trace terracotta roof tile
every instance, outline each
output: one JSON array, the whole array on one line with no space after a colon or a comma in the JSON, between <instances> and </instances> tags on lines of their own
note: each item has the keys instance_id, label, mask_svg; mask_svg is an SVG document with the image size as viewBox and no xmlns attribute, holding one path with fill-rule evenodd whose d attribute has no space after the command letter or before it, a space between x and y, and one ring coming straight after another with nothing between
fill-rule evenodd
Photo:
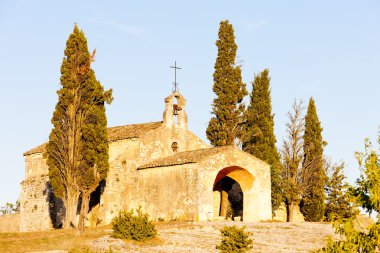
<instances>
[{"instance_id":1,"label":"terracotta roof tile","mask_svg":"<svg viewBox=\"0 0 380 253\"><path fill-rule=\"evenodd\" d=\"M29 150L23 154L25 156L33 154L40 153L44 152L46 147L47 143L44 143L40 145Z\"/></svg>"},{"instance_id":2,"label":"terracotta roof tile","mask_svg":"<svg viewBox=\"0 0 380 253\"><path fill-rule=\"evenodd\" d=\"M121 126L117 126L108 128L108 142L112 142L125 139L138 138L142 136L144 134L161 126L162 126L162 122L158 122L153 122L140 124L136 124ZM38 146L30 150L29 150L23 154L25 156L33 154L40 153L44 152L46 147L47 143Z\"/></svg>"},{"instance_id":3,"label":"terracotta roof tile","mask_svg":"<svg viewBox=\"0 0 380 253\"><path fill-rule=\"evenodd\" d=\"M159 122L153 122L140 124L136 124L121 126L112 127L108 128L108 138L109 142L113 142L119 140L134 138L138 138L142 136L144 134L150 131L158 128L163 125L161 121Z\"/></svg>"},{"instance_id":4,"label":"terracotta roof tile","mask_svg":"<svg viewBox=\"0 0 380 253\"><path fill-rule=\"evenodd\" d=\"M196 163L207 157L227 150L236 148L233 146L225 146L223 147L218 147L201 149L197 150L185 151L177 153L173 155L155 160L143 165L138 168L140 170L149 168L162 167L180 165L187 164Z\"/></svg>"}]
</instances>

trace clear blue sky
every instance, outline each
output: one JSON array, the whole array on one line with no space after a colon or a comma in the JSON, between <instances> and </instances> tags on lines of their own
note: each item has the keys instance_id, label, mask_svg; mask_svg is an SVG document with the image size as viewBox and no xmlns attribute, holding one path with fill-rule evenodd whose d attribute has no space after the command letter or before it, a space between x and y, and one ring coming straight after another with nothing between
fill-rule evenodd
<instances>
[{"instance_id":1,"label":"clear blue sky","mask_svg":"<svg viewBox=\"0 0 380 253\"><path fill-rule=\"evenodd\" d=\"M50 119L57 100L56 91L59 87L60 68L66 41L76 22L88 39L90 49L97 48L96 61L93 65L97 77L106 88L113 88L115 101L107 110L109 126L161 120L164 107L163 99L172 90L173 72L169 67L176 59L182 70L178 72L179 89L188 101L189 129L206 141L205 132L210 116L212 98L212 76L217 50L215 45L220 20L228 19L234 25L239 61L242 61L242 76L250 91L254 74L266 68L270 68L273 111L275 115L275 132L280 147L285 131L286 116L295 98L307 101L311 95L315 98L318 114L324 128L323 137L329 143L324 153L336 162L343 160L347 163L346 174L352 182L359 175L353 152L363 150L363 138L368 137L375 141L380 123L380 1L186 1L63 1L0 1L0 83L2 98L0 110L1 119L0 144L0 205L8 201L14 202L20 194L20 184L24 176L24 163L23 152L46 141L51 129Z\"/></svg>"}]
</instances>

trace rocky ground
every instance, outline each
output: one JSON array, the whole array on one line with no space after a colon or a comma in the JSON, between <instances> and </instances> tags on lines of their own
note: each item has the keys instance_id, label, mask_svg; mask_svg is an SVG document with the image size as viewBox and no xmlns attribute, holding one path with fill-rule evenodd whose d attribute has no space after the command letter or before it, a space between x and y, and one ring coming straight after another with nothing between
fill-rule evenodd
<instances>
[{"instance_id":1,"label":"rocky ground","mask_svg":"<svg viewBox=\"0 0 380 253\"><path fill-rule=\"evenodd\" d=\"M234 222L221 221L219 222L174 222L158 224L157 226L159 233L158 238L151 241L143 243L127 242L120 240L114 239L109 236L103 236L93 241L89 244L90 248L99 251L111 249L122 252L176 252L180 253L189 252L193 253L202 252L219 252L214 248L221 240L219 229L225 226L235 225L239 226L246 226L246 231L252 232L254 240L252 252L263 252L268 253L272 252L285 253L309 252L322 247L330 236L336 237L331 224L317 223L296 223L262 222L254 223Z\"/></svg>"}]
</instances>

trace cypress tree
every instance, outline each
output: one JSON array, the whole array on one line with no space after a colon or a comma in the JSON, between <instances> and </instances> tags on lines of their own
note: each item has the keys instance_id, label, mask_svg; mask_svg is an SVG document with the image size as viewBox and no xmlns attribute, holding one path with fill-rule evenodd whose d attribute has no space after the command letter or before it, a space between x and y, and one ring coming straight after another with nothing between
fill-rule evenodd
<instances>
[{"instance_id":1,"label":"cypress tree","mask_svg":"<svg viewBox=\"0 0 380 253\"><path fill-rule=\"evenodd\" d=\"M303 193L301 204L301 211L307 221L319 221L323 218L325 205L324 203L325 197L324 193L325 179L326 177L323 165L323 151L325 143L322 139L322 130L321 124L318 118L315 103L313 98L310 98L307 113L305 117L305 128L303 148L304 150L304 157L302 167L304 183L307 187Z\"/></svg>"},{"instance_id":2,"label":"cypress tree","mask_svg":"<svg viewBox=\"0 0 380 253\"><path fill-rule=\"evenodd\" d=\"M214 78L213 90L217 97L213 100L212 111L213 116L210 121L206 131L207 137L213 146L217 146L232 145L238 136L239 128L242 121L242 115L244 110L244 106L242 103L244 96L247 95L246 85L242 81L240 66L235 65L237 46L235 43L234 29L228 20L220 22L220 27L216 44L218 48L218 53L214 69L213 80Z\"/></svg>"},{"instance_id":3,"label":"cypress tree","mask_svg":"<svg viewBox=\"0 0 380 253\"><path fill-rule=\"evenodd\" d=\"M266 162L271 165L272 200L272 211L276 210L282 201L281 184L279 174L281 170L281 165L280 158L276 146L276 138L274 134L274 117L272 113L270 90L270 83L269 70L267 68L254 78L252 93L250 97L250 103L244 115L245 117L245 122L244 129L242 133L242 146L243 150Z\"/></svg>"},{"instance_id":4,"label":"cypress tree","mask_svg":"<svg viewBox=\"0 0 380 253\"><path fill-rule=\"evenodd\" d=\"M51 121L53 125L46 151L47 163L49 167L49 179L55 196L62 199L66 210L64 228L74 227L79 197L81 196L82 200L79 227L84 230L84 219L88 211L88 203L90 194L107 175L108 167L107 121L105 113L104 102L111 103L112 99L112 90L104 91L102 85L95 79L95 74L90 65L94 58L94 54L89 53L86 39L83 32L75 25L72 33L67 40L61 70L60 82L62 87L58 91L58 101Z\"/></svg>"}]
</instances>

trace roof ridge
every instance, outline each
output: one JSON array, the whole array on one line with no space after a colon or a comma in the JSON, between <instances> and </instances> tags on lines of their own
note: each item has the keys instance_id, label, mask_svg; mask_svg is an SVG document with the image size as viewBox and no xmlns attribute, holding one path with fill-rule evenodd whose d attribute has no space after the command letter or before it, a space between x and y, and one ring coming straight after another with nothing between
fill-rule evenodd
<instances>
[{"instance_id":1,"label":"roof ridge","mask_svg":"<svg viewBox=\"0 0 380 253\"><path fill-rule=\"evenodd\" d=\"M168 156L152 160L142 165L137 168L138 170L159 167L163 167L179 165L195 163L199 162L205 158L212 155L216 154L219 152L227 149L236 148L234 145L227 145L229 146L216 147L202 148L204 149L188 150L184 151Z\"/></svg>"},{"instance_id":2,"label":"roof ridge","mask_svg":"<svg viewBox=\"0 0 380 253\"><path fill-rule=\"evenodd\" d=\"M107 129L115 128L120 127L124 127L135 126L144 125L163 123L163 121L151 121L153 122L137 123L124 125L120 125L107 127Z\"/></svg>"}]
</instances>

